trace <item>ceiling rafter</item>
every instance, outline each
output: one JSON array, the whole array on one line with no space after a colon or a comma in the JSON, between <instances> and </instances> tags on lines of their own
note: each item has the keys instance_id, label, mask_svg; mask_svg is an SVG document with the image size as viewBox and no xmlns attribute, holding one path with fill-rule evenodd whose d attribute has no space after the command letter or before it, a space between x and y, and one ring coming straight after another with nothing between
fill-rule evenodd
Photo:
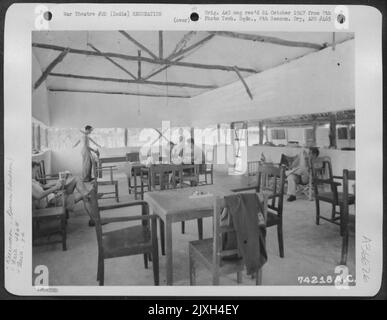
<instances>
[{"instance_id":1,"label":"ceiling rafter","mask_svg":"<svg viewBox=\"0 0 387 320\"><path fill-rule=\"evenodd\" d=\"M136 79L135 75L133 74L128 70L118 63L114 61L114 60L109 57L105 56L106 59L118 68L120 69L130 76L134 79ZM99 50L90 43L86 44L91 47L94 51L101 53L101 51Z\"/></svg>"},{"instance_id":2,"label":"ceiling rafter","mask_svg":"<svg viewBox=\"0 0 387 320\"><path fill-rule=\"evenodd\" d=\"M214 35L209 35L203 39L184 49L184 48L176 52L175 51L170 54L166 59L167 60L172 60L177 62L185 58L187 56L183 56L188 52L192 52L193 49L197 48L207 42L211 39L212 39ZM161 72L165 70L171 66L171 64L166 65L160 68L156 68L156 69L151 71L144 79L148 79ZM176 47L178 46L177 44Z\"/></svg>"},{"instance_id":3,"label":"ceiling rafter","mask_svg":"<svg viewBox=\"0 0 387 320\"><path fill-rule=\"evenodd\" d=\"M268 43L285 46L296 47L304 47L319 50L323 49L327 46L321 44L306 42L296 41L292 41L279 38L253 34L240 33L236 32L224 31L209 31L210 34L214 34L218 36L234 38L245 40Z\"/></svg>"},{"instance_id":4,"label":"ceiling rafter","mask_svg":"<svg viewBox=\"0 0 387 320\"><path fill-rule=\"evenodd\" d=\"M159 58L162 59L163 59L163 31L159 31Z\"/></svg>"},{"instance_id":5,"label":"ceiling rafter","mask_svg":"<svg viewBox=\"0 0 387 320\"><path fill-rule=\"evenodd\" d=\"M247 93L249 96L251 100L253 100L253 96L247 84L236 66L234 66L234 69L237 75L241 81L245 88Z\"/></svg>"},{"instance_id":6,"label":"ceiling rafter","mask_svg":"<svg viewBox=\"0 0 387 320\"><path fill-rule=\"evenodd\" d=\"M138 67L138 72L137 79L140 80L141 80L142 76L141 71L141 60L139 60L137 61ZM141 58L141 50L138 50L138 57Z\"/></svg>"},{"instance_id":7,"label":"ceiling rafter","mask_svg":"<svg viewBox=\"0 0 387 320\"><path fill-rule=\"evenodd\" d=\"M171 66L171 64L168 64L164 66L163 67L154 69L151 73L144 77L144 80L148 80L149 79L155 75L165 70ZM177 62L183 59L184 57L185 59L185 56L181 56L183 57L180 57L174 60L175 61Z\"/></svg>"},{"instance_id":8,"label":"ceiling rafter","mask_svg":"<svg viewBox=\"0 0 387 320\"><path fill-rule=\"evenodd\" d=\"M107 82L128 83L148 85L171 86L182 87L186 87L200 89L214 89L218 87L214 85L205 85L189 83L179 82L168 82L152 81L148 81L141 79L127 79L113 78L93 76L88 76L72 74L54 73L50 73L49 76L67 78L87 80L103 81Z\"/></svg>"},{"instance_id":9,"label":"ceiling rafter","mask_svg":"<svg viewBox=\"0 0 387 320\"><path fill-rule=\"evenodd\" d=\"M202 45L212 39L212 38L216 35L212 34L195 43L190 46L175 53L170 55L167 59L173 59L182 55L192 50L197 47Z\"/></svg>"},{"instance_id":10,"label":"ceiling rafter","mask_svg":"<svg viewBox=\"0 0 387 320\"><path fill-rule=\"evenodd\" d=\"M157 59L158 59L157 55L156 55L150 50L145 46L131 36L126 32L122 30L118 31L123 35L130 41L140 48L142 50L148 53L152 58Z\"/></svg>"},{"instance_id":11,"label":"ceiling rafter","mask_svg":"<svg viewBox=\"0 0 387 320\"><path fill-rule=\"evenodd\" d=\"M187 95L164 94L155 94L147 93L135 92L115 91L93 90L71 89L49 88L48 90L51 92L60 92L81 93L89 93L102 94L123 95L143 96L150 97L160 97L179 98L191 98L191 96Z\"/></svg>"},{"instance_id":12,"label":"ceiling rafter","mask_svg":"<svg viewBox=\"0 0 387 320\"><path fill-rule=\"evenodd\" d=\"M69 51L69 48L64 48L62 52L51 62L43 72L39 78L35 83L34 85L34 89L37 89L43 82L47 77L52 70L62 61Z\"/></svg>"},{"instance_id":13,"label":"ceiling rafter","mask_svg":"<svg viewBox=\"0 0 387 320\"><path fill-rule=\"evenodd\" d=\"M175 46L174 50L172 52L169 56L170 56L181 50L182 50L185 48L187 44L196 33L196 31L190 31L186 33L185 33L183 37L179 40Z\"/></svg>"},{"instance_id":14,"label":"ceiling rafter","mask_svg":"<svg viewBox=\"0 0 387 320\"><path fill-rule=\"evenodd\" d=\"M212 64L208 64L194 63L178 61L172 61L164 59L153 59L145 57L132 56L118 53L107 52L103 52L99 53L94 51L86 50L81 49L69 48L69 53L75 54L104 57L107 56L111 58L118 58L131 61L139 61L156 64L163 65L171 65L183 67L213 70L218 70L223 71L234 72L233 66L218 65ZM63 51L65 48L61 46L39 43L33 43L31 46L43 49L54 50L59 51ZM253 73L258 73L260 72L252 68L240 67L238 65L238 69L240 72Z\"/></svg>"}]
</instances>

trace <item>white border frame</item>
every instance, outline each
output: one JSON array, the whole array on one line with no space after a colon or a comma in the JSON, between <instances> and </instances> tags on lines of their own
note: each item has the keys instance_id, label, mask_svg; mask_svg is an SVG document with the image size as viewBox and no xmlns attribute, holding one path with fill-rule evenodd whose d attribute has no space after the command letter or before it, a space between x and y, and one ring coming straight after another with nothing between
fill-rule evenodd
<instances>
[{"instance_id":1,"label":"white border frame","mask_svg":"<svg viewBox=\"0 0 387 320\"><path fill-rule=\"evenodd\" d=\"M347 31L355 33L355 57L356 144L356 165L357 175L356 192L358 196L356 206L357 211L356 228L356 286L341 291L333 286L199 286L195 287L177 286L170 287L140 286L104 286L71 286L49 287L57 292L38 292L32 285L32 256L31 243L26 243L21 249L24 255L24 261L20 273L5 269L5 287L10 293L18 295L82 295L187 296L373 296L380 290L382 273L382 225L383 221L382 148L382 50L381 46L382 16L376 8L364 6L347 6L349 21ZM25 219L30 213L31 188L30 184L31 168L31 139L30 135L31 119L31 31L36 30L35 23L39 13L38 4L13 4L7 11L5 20L4 59L5 179L5 236L7 237L11 221L6 211L11 208L15 218L19 219L20 228L25 234L25 239L31 239L31 219ZM209 30L312 31L331 32L336 31L334 24L320 24L306 23L302 24L272 23L263 24L208 22L201 21L175 25L173 17L188 17L193 10L201 15L204 10L239 9L294 9L296 6L282 5L202 5L150 4L44 4L53 14L54 19L49 23L49 30L110 30L127 29L140 30ZM144 23L145 17L99 19L83 17L59 18L64 10L74 10L75 7L84 10L108 8L117 10L162 11L162 17L152 17L152 23ZM362 275L362 239L365 235L372 240L369 255L371 269L369 282L364 281ZM296 5L298 9L314 9L321 8L334 10L335 6ZM5 241L5 254L7 254L7 241Z\"/></svg>"}]
</instances>

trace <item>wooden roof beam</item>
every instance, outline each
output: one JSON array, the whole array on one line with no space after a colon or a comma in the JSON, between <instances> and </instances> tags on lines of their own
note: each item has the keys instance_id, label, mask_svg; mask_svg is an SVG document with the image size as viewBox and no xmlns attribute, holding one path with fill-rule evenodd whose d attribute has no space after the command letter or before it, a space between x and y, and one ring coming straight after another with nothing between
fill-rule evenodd
<instances>
[{"instance_id":1,"label":"wooden roof beam","mask_svg":"<svg viewBox=\"0 0 387 320\"><path fill-rule=\"evenodd\" d=\"M153 71L142 79L147 80L148 80L148 79L165 70L169 68L170 66L171 68L171 64L167 64L169 65L166 65ZM185 56L181 56L183 57L180 57L173 61L179 62L177 61L179 61L186 57Z\"/></svg>"},{"instance_id":2,"label":"wooden roof beam","mask_svg":"<svg viewBox=\"0 0 387 320\"><path fill-rule=\"evenodd\" d=\"M253 100L253 96L247 84L236 66L234 66L234 70L238 76L245 88L247 93L249 96L251 100Z\"/></svg>"},{"instance_id":3,"label":"wooden roof beam","mask_svg":"<svg viewBox=\"0 0 387 320\"><path fill-rule=\"evenodd\" d=\"M73 74L51 73L50 72L49 76L78 79L87 80L102 81L122 83L128 83L148 85L171 86L182 87L186 87L200 89L214 89L218 87L214 85L205 85L189 83L177 82L168 82L152 81L148 81L141 79L134 79L136 80L127 79L113 78L93 76L86 76Z\"/></svg>"},{"instance_id":4,"label":"wooden roof beam","mask_svg":"<svg viewBox=\"0 0 387 320\"><path fill-rule=\"evenodd\" d=\"M62 52L51 62L43 72L39 78L35 83L34 85L34 89L37 89L45 80L51 71L62 61L69 51L69 48L64 48Z\"/></svg>"},{"instance_id":5,"label":"wooden roof beam","mask_svg":"<svg viewBox=\"0 0 387 320\"><path fill-rule=\"evenodd\" d=\"M209 34L214 34L218 36L234 38L245 40L268 43L285 46L296 47L304 47L313 49L318 50L325 48L325 46L319 44L307 42L291 41L275 37L271 37L253 34L249 34L241 33L226 31L210 31Z\"/></svg>"},{"instance_id":6,"label":"wooden roof beam","mask_svg":"<svg viewBox=\"0 0 387 320\"><path fill-rule=\"evenodd\" d=\"M86 50L79 49L69 48L69 53L75 54L97 56L103 57L107 56L111 58L118 58L131 61L140 61L154 64L165 65L170 65L191 68L205 69L212 70L218 70L231 72L235 72L232 66L218 65L196 63L192 63L179 61L173 61L165 59L153 59L145 57L132 56L118 53L104 52L99 53L94 51ZM33 43L32 46L37 48L53 50L59 51L63 51L65 48L61 46L39 43ZM254 73L260 72L252 68L238 67L239 72Z\"/></svg>"},{"instance_id":7,"label":"wooden roof beam","mask_svg":"<svg viewBox=\"0 0 387 320\"><path fill-rule=\"evenodd\" d=\"M190 46L175 53L174 53L167 57L168 61L170 59L173 59L182 55L202 45L212 39L215 35L216 34L210 34L210 35L195 43Z\"/></svg>"},{"instance_id":8,"label":"wooden roof beam","mask_svg":"<svg viewBox=\"0 0 387 320\"><path fill-rule=\"evenodd\" d=\"M139 60L137 61L138 65L138 74L137 79L140 80L141 80L142 77L141 72L141 60ZM141 50L138 50L138 57L141 57Z\"/></svg>"},{"instance_id":9,"label":"wooden roof beam","mask_svg":"<svg viewBox=\"0 0 387 320\"><path fill-rule=\"evenodd\" d=\"M123 95L143 96L150 97L160 97L179 98L191 98L191 96L187 95L162 94L153 94L149 93L133 92L113 91L93 90L69 89L51 88L47 89L51 92L60 92L81 93L89 93L102 94Z\"/></svg>"},{"instance_id":10,"label":"wooden roof beam","mask_svg":"<svg viewBox=\"0 0 387 320\"><path fill-rule=\"evenodd\" d=\"M184 34L184 35L178 42L175 46L174 50L172 52L169 56L169 57L176 53L177 52L183 50L186 46L187 44L196 33L196 31L190 31Z\"/></svg>"},{"instance_id":11,"label":"wooden roof beam","mask_svg":"<svg viewBox=\"0 0 387 320\"><path fill-rule=\"evenodd\" d=\"M105 56L106 59L118 68L120 69L130 76L134 79L136 79L135 75L134 75L128 70L121 65L119 64L109 57ZM101 51L99 50L90 43L88 43L88 47L89 46L95 51L101 53Z\"/></svg>"},{"instance_id":12,"label":"wooden roof beam","mask_svg":"<svg viewBox=\"0 0 387 320\"><path fill-rule=\"evenodd\" d=\"M152 58L157 59L158 57L150 50L146 47L131 36L126 32L121 30L119 32L123 35L130 41L140 48L142 50L148 53Z\"/></svg>"},{"instance_id":13,"label":"wooden roof beam","mask_svg":"<svg viewBox=\"0 0 387 320\"><path fill-rule=\"evenodd\" d=\"M171 54L165 59L168 60L172 60L177 62L185 58L184 54L185 54L192 51L193 49L197 48L205 43L209 40L213 38L214 35L210 35L192 45L187 48ZM165 70L171 66L171 64L167 64L169 65L164 66L153 71L144 78L144 79L148 79L161 72Z\"/></svg>"},{"instance_id":14,"label":"wooden roof beam","mask_svg":"<svg viewBox=\"0 0 387 320\"><path fill-rule=\"evenodd\" d=\"M163 31L159 31L159 58L162 59L163 59Z\"/></svg>"}]
</instances>

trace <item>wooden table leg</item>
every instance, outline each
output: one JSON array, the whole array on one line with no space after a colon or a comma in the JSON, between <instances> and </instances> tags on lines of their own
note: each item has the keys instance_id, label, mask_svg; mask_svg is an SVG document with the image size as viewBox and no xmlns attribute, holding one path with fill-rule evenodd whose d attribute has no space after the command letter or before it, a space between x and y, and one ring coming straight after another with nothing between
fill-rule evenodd
<instances>
[{"instance_id":1,"label":"wooden table leg","mask_svg":"<svg viewBox=\"0 0 387 320\"><path fill-rule=\"evenodd\" d=\"M197 220L198 230L198 236L199 240L203 240L203 220L202 218L198 218Z\"/></svg>"},{"instance_id":2,"label":"wooden table leg","mask_svg":"<svg viewBox=\"0 0 387 320\"><path fill-rule=\"evenodd\" d=\"M173 285L173 268L172 247L172 223L168 216L166 218L166 277L166 284L169 285Z\"/></svg>"},{"instance_id":3,"label":"wooden table leg","mask_svg":"<svg viewBox=\"0 0 387 320\"><path fill-rule=\"evenodd\" d=\"M102 172L102 163L99 159L98 162L98 178L102 178L103 173Z\"/></svg>"},{"instance_id":4,"label":"wooden table leg","mask_svg":"<svg viewBox=\"0 0 387 320\"><path fill-rule=\"evenodd\" d=\"M137 171L135 168L133 171L134 187L134 195L135 195L134 197L136 201L137 199Z\"/></svg>"}]
</instances>

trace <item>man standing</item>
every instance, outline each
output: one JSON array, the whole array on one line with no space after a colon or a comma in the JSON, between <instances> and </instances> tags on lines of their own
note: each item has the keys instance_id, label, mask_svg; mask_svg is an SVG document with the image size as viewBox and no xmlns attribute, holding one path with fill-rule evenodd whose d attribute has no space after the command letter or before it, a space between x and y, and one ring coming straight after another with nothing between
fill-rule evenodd
<instances>
[{"instance_id":1,"label":"man standing","mask_svg":"<svg viewBox=\"0 0 387 320\"><path fill-rule=\"evenodd\" d=\"M82 135L81 139L76 142L73 147L74 148L81 143L82 166L82 180L85 182L90 182L92 179L91 174L92 176L93 157L91 151L95 153L98 157L99 153L98 151L90 147L90 141L97 147L101 148L102 147L98 144L89 136L93 130L93 127L89 125L85 126L85 131L80 130L83 135Z\"/></svg>"}]
</instances>

